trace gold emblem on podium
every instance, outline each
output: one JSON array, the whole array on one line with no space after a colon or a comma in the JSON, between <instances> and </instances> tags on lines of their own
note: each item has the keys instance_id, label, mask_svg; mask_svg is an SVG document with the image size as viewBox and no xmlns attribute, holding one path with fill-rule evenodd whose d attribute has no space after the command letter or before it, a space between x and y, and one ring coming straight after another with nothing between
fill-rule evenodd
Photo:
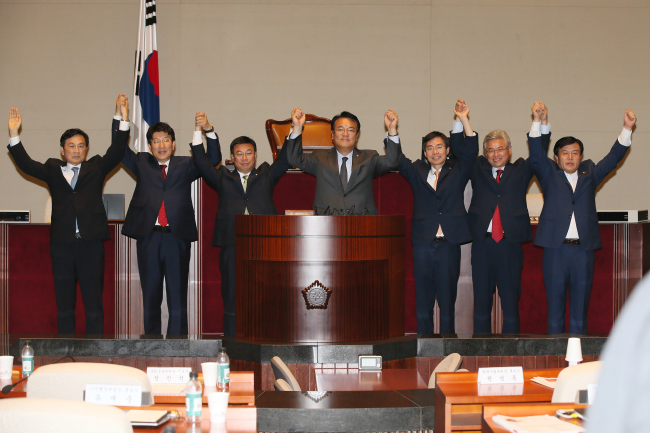
<instances>
[{"instance_id":1,"label":"gold emblem on podium","mask_svg":"<svg viewBox=\"0 0 650 433\"><path fill-rule=\"evenodd\" d=\"M324 286L316 279L311 285L301 291L305 301L307 309L326 309L331 295L331 290Z\"/></svg>"}]
</instances>

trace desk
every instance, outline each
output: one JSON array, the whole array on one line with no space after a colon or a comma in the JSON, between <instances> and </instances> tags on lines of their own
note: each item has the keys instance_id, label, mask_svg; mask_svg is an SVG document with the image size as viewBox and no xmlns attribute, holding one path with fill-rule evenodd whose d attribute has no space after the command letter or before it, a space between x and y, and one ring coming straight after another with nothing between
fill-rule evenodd
<instances>
[{"instance_id":1,"label":"desk","mask_svg":"<svg viewBox=\"0 0 650 433\"><path fill-rule=\"evenodd\" d=\"M570 403L523 403L521 404L509 404L487 405L483 405L482 426L482 433L507 433L509 431L492 421L492 417L497 414L518 417L540 415L554 415L558 409L570 409L585 408L588 406Z\"/></svg>"},{"instance_id":2,"label":"desk","mask_svg":"<svg viewBox=\"0 0 650 433\"><path fill-rule=\"evenodd\" d=\"M417 369L387 369L378 371L362 370L335 370L334 374L324 373L320 373L316 369L316 387L318 391L364 391L395 390L426 389L427 385L422 378Z\"/></svg>"},{"instance_id":3,"label":"desk","mask_svg":"<svg viewBox=\"0 0 650 433\"><path fill-rule=\"evenodd\" d=\"M498 403L550 402L554 390L532 382L531 378L536 376L549 377L557 377L562 369L554 369L524 370L524 384L490 385L493 390L489 390L483 385L480 389L477 380L478 372L457 373L437 373L436 378L435 403L435 433L448 433L456 431L478 432L481 428L482 404ZM504 395L498 392L500 386L506 391L513 391L512 395Z\"/></svg>"}]
</instances>

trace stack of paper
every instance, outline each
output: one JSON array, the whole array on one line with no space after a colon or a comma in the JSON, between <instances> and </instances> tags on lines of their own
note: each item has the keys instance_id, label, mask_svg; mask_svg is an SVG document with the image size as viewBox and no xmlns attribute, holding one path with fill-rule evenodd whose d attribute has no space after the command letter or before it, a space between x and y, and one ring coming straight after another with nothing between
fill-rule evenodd
<instances>
[{"instance_id":1,"label":"stack of paper","mask_svg":"<svg viewBox=\"0 0 650 433\"><path fill-rule=\"evenodd\" d=\"M584 428L559 419L553 416L546 415L523 417L514 417L499 415L494 415L492 420L508 430L515 433L561 433L584 432Z\"/></svg>"},{"instance_id":2,"label":"stack of paper","mask_svg":"<svg viewBox=\"0 0 650 433\"><path fill-rule=\"evenodd\" d=\"M557 379L557 378L534 377L532 377L531 381L550 388L554 389L556 385Z\"/></svg>"}]
</instances>

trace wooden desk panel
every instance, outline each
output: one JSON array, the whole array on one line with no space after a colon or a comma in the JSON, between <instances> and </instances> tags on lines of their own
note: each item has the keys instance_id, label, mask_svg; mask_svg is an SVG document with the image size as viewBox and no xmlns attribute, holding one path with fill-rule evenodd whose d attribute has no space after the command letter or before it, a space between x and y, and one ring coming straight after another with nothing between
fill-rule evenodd
<instances>
[{"instance_id":1,"label":"wooden desk panel","mask_svg":"<svg viewBox=\"0 0 650 433\"><path fill-rule=\"evenodd\" d=\"M483 404L490 403L550 402L554 390L529 381L533 377L537 376L548 377L557 377L562 369L542 369L524 370L524 382L519 393L512 395L483 395L477 382L478 372L456 373L440 373L436 375L435 408L435 433L448 433L455 431L478 432L481 428L481 420Z\"/></svg>"},{"instance_id":2,"label":"wooden desk panel","mask_svg":"<svg viewBox=\"0 0 650 433\"><path fill-rule=\"evenodd\" d=\"M523 403L521 404L510 404L488 405L483 405L482 424L482 433L508 433L508 430L491 420L494 415L502 415L518 417L540 415L554 415L558 409L570 409L585 408L588 406L569 403Z\"/></svg>"}]
</instances>

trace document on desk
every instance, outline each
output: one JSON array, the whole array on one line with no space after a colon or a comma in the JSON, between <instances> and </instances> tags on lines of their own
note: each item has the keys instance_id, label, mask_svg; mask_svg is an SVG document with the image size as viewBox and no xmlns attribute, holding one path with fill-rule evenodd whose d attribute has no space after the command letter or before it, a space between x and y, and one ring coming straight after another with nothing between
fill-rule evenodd
<instances>
[{"instance_id":1,"label":"document on desk","mask_svg":"<svg viewBox=\"0 0 650 433\"><path fill-rule=\"evenodd\" d=\"M523 417L514 417L499 415L495 415L491 420L514 433L563 433L584 432L586 428L559 419L553 416L546 415Z\"/></svg>"},{"instance_id":2,"label":"document on desk","mask_svg":"<svg viewBox=\"0 0 650 433\"><path fill-rule=\"evenodd\" d=\"M533 377L531 380L532 382L554 389L556 385L557 379L558 378L553 378L541 377L537 376L539 377Z\"/></svg>"}]
</instances>

